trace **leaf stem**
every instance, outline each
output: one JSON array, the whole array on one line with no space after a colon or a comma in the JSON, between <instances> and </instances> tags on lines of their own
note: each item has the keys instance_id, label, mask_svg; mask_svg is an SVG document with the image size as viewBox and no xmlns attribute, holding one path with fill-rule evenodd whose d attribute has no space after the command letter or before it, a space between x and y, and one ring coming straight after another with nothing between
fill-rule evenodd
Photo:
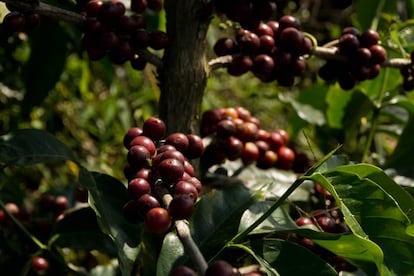
<instances>
[{"instance_id":1,"label":"leaf stem","mask_svg":"<svg viewBox=\"0 0 414 276\"><path fill-rule=\"evenodd\" d=\"M377 6L376 14L373 20L372 20L370 28L373 30L377 30L379 23L380 18L382 10L383 10L385 4L385 0L380 0Z\"/></svg>"},{"instance_id":2,"label":"leaf stem","mask_svg":"<svg viewBox=\"0 0 414 276\"><path fill-rule=\"evenodd\" d=\"M0 200L0 206L11 219L23 233L31 239L39 248L43 250L47 250L47 246L45 245L39 240L35 237L18 221L9 211L2 200Z\"/></svg>"}]
</instances>

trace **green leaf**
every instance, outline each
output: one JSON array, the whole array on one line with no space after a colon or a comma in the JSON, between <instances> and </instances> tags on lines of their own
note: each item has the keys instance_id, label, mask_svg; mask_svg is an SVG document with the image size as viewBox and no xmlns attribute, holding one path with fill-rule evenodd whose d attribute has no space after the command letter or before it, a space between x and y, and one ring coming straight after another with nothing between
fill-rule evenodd
<instances>
[{"instance_id":1,"label":"green leaf","mask_svg":"<svg viewBox=\"0 0 414 276\"><path fill-rule=\"evenodd\" d=\"M301 246L284 240L274 239L266 239L260 239L252 240L246 244L256 255L262 258L274 268L276 269L279 274L284 276L311 275L338 275L332 267L319 257L309 250Z\"/></svg>"},{"instance_id":2,"label":"green leaf","mask_svg":"<svg viewBox=\"0 0 414 276\"><path fill-rule=\"evenodd\" d=\"M411 225L409 210L405 213L404 209L408 208L409 200L406 194L403 194L397 184L391 180L387 179L387 175L381 175L375 174L375 169L369 166L361 164L359 168L351 165L337 168L323 175L319 174L313 174L310 178L322 185L331 192L334 197L336 202L343 213L345 221L353 232L353 233L362 238L368 238L380 246L384 253L384 259L385 267L380 263L376 264L379 271L387 276L387 268L393 273L397 275L406 275L414 270L414 256L412 248L414 248L414 238L407 234L407 227ZM398 204L401 197L402 205Z\"/></svg>"},{"instance_id":3,"label":"green leaf","mask_svg":"<svg viewBox=\"0 0 414 276\"><path fill-rule=\"evenodd\" d=\"M50 21L46 18L42 18L41 24L37 27L35 31L30 37L31 51L30 57L27 63L25 64L23 78L26 90L26 93L23 102L23 112L27 113L36 105L41 103L48 94L50 90L54 88L66 64L67 50L69 39L65 31L61 28L60 24L54 21Z\"/></svg>"},{"instance_id":4,"label":"green leaf","mask_svg":"<svg viewBox=\"0 0 414 276\"><path fill-rule=\"evenodd\" d=\"M406 172L411 173L414 169L414 162L412 162L414 153L414 146L411 139L414 132L414 116L410 116L410 118L407 123L401 135L400 135L398 143L392 154L389 157L385 165L386 168L393 168L397 169L400 173L405 174Z\"/></svg>"},{"instance_id":5,"label":"green leaf","mask_svg":"<svg viewBox=\"0 0 414 276\"><path fill-rule=\"evenodd\" d=\"M130 275L136 258L139 252L139 245L141 241L140 235L141 229L139 226L128 223L124 218L122 212L122 207L128 200L128 196L127 191L124 185L116 179L108 175L88 171L84 168L80 169L79 181L82 186L88 189L89 193L89 202L96 214L101 228L103 232L110 236L117 249L120 266L123 275Z\"/></svg>"},{"instance_id":6,"label":"green leaf","mask_svg":"<svg viewBox=\"0 0 414 276\"><path fill-rule=\"evenodd\" d=\"M170 232L164 238L157 264L157 276L168 276L173 268L176 266L175 264L180 257L184 256L185 252L182 244L175 232Z\"/></svg>"},{"instance_id":7,"label":"green leaf","mask_svg":"<svg viewBox=\"0 0 414 276\"><path fill-rule=\"evenodd\" d=\"M289 103L294 109L299 117L303 120L307 122L312 124L319 125L319 126L325 124L326 120L323 112L319 110L315 107L310 104L310 102L303 102L303 103L296 100L292 97L284 95L285 94L281 93L279 94L279 98L282 102L287 103Z\"/></svg>"},{"instance_id":8,"label":"green leaf","mask_svg":"<svg viewBox=\"0 0 414 276\"><path fill-rule=\"evenodd\" d=\"M240 249L244 251L250 255L259 263L261 268L265 270L266 275L271 276L279 276L280 274L264 259L253 251L252 249L245 245L241 244L230 244L225 248L232 249Z\"/></svg>"},{"instance_id":9,"label":"green leaf","mask_svg":"<svg viewBox=\"0 0 414 276\"><path fill-rule=\"evenodd\" d=\"M343 124L343 119L345 115L345 109L353 94L343 90L336 86L331 86L331 89L327 92L326 100L328 107L326 111L327 123L332 128L342 128Z\"/></svg>"},{"instance_id":10,"label":"green leaf","mask_svg":"<svg viewBox=\"0 0 414 276\"><path fill-rule=\"evenodd\" d=\"M293 229L297 229L295 222L291 218L288 212L283 208L279 208L271 214L268 218L252 231L251 230L250 234L262 234L269 233L277 231L284 231ZM239 232L243 232L271 207L275 203L272 201L265 201L261 202L258 202L250 206L248 210L245 211L241 219L239 228Z\"/></svg>"},{"instance_id":11,"label":"green leaf","mask_svg":"<svg viewBox=\"0 0 414 276\"><path fill-rule=\"evenodd\" d=\"M0 139L0 162L8 166L13 165L21 166L47 162L70 160L77 162L73 152L68 147L46 131L34 129L23 129L1 136Z\"/></svg>"},{"instance_id":12,"label":"green leaf","mask_svg":"<svg viewBox=\"0 0 414 276\"><path fill-rule=\"evenodd\" d=\"M90 250L95 249L111 256L116 256L116 249L111 239L101 231L94 211L89 207L83 207L65 215L63 219L59 220L56 225L49 243L50 246L66 247L68 248Z\"/></svg>"},{"instance_id":13,"label":"green leaf","mask_svg":"<svg viewBox=\"0 0 414 276\"><path fill-rule=\"evenodd\" d=\"M244 186L236 186L222 190L214 190L208 194L204 195L198 202L192 215L190 221L190 230L194 240L207 260L213 257L217 251L225 245L237 233L241 216L248 207L254 202L254 198Z\"/></svg>"}]
</instances>

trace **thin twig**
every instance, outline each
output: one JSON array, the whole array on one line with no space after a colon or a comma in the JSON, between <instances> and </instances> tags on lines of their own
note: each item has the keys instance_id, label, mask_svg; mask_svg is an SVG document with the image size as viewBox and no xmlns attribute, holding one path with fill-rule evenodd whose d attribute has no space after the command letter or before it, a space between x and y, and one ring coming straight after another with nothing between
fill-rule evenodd
<instances>
[{"instance_id":1,"label":"thin twig","mask_svg":"<svg viewBox=\"0 0 414 276\"><path fill-rule=\"evenodd\" d=\"M70 11L48 4L41 2L37 4L32 4L24 1L12 0L0 0L1 1L6 3L12 6L22 10L36 13L40 15L46 16L53 19L58 19L70 22L77 24L81 24L85 21L86 17L78 13Z\"/></svg>"},{"instance_id":2,"label":"thin twig","mask_svg":"<svg viewBox=\"0 0 414 276\"><path fill-rule=\"evenodd\" d=\"M347 61L347 57L340 54L337 47L317 47L312 51L312 56L322 59L327 60L334 60L343 62ZM233 56L229 55L221 56L217 58L210 60L208 64L211 70L215 70L221 68L225 68L233 60ZM394 59L389 59L385 61L385 62L381 64L382 67L399 68L406 66L411 64L411 60L402 58L392 58Z\"/></svg>"},{"instance_id":3,"label":"thin twig","mask_svg":"<svg viewBox=\"0 0 414 276\"><path fill-rule=\"evenodd\" d=\"M204 257L196 244L192 238L189 227L188 226L188 222L184 220L177 220L175 223L176 231L177 229L177 234L180 240L183 245L185 250L189 255L192 260L196 266L201 275L205 275L204 274L207 269L208 265Z\"/></svg>"}]
</instances>

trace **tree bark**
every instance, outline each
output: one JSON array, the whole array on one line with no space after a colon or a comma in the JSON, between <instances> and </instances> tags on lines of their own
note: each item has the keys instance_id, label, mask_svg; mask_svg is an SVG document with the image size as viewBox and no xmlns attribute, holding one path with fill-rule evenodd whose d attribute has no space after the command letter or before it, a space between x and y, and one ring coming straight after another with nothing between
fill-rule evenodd
<instances>
[{"instance_id":1,"label":"tree bark","mask_svg":"<svg viewBox=\"0 0 414 276\"><path fill-rule=\"evenodd\" d=\"M211 19L211 4L207 4L200 0L165 0L164 7L165 7L167 23L167 31L169 39L169 45L164 54L163 59L164 65L159 74L161 94L159 102L159 116L166 123L169 133L175 132L194 133L198 133L199 129L199 120L201 109L201 105L207 80L206 37L207 32Z\"/></svg>"}]
</instances>

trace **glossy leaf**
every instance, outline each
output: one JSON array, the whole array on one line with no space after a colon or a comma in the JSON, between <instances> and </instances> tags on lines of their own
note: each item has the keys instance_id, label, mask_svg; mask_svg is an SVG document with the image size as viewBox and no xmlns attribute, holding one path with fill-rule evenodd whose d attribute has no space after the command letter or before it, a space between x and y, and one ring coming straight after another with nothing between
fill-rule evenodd
<instances>
[{"instance_id":1,"label":"glossy leaf","mask_svg":"<svg viewBox=\"0 0 414 276\"><path fill-rule=\"evenodd\" d=\"M132 270L135 259L139 252L140 237L141 229L139 226L128 223L124 218L122 212L122 207L128 200L128 196L127 191L124 185L116 179L108 175L87 171L84 167L80 171L80 184L89 190L89 202L96 214L102 231L111 237L117 249L120 266L123 275L130 275Z\"/></svg>"},{"instance_id":2,"label":"glossy leaf","mask_svg":"<svg viewBox=\"0 0 414 276\"><path fill-rule=\"evenodd\" d=\"M283 208L279 208L269 216L266 220L253 230L250 234L260 234L269 233L277 231L284 231L288 230L297 229L295 222L291 218L288 212ZM239 232L242 232L248 228L255 221L262 215L267 211L274 202L272 201L261 201L263 202L258 202L250 206L248 210L245 211L241 219L239 228Z\"/></svg>"},{"instance_id":3,"label":"glossy leaf","mask_svg":"<svg viewBox=\"0 0 414 276\"><path fill-rule=\"evenodd\" d=\"M21 129L7 134L0 137L0 162L6 165L15 165L20 166L40 163L69 160L76 161L76 158L71 150L64 144L51 134L43 130L31 129Z\"/></svg>"},{"instance_id":4,"label":"glossy leaf","mask_svg":"<svg viewBox=\"0 0 414 276\"><path fill-rule=\"evenodd\" d=\"M332 267L319 257L309 250L299 245L284 240L276 239L265 239L252 240L245 245L254 251L256 255L262 258L274 268L276 269L279 274L284 276L309 275L338 275Z\"/></svg>"},{"instance_id":5,"label":"glossy leaf","mask_svg":"<svg viewBox=\"0 0 414 276\"><path fill-rule=\"evenodd\" d=\"M157 276L168 276L173 268L176 266L175 264L177 260L185 254L183 246L177 235L173 232L169 232L164 238L160 254L158 258L157 265Z\"/></svg>"},{"instance_id":6,"label":"glossy leaf","mask_svg":"<svg viewBox=\"0 0 414 276\"><path fill-rule=\"evenodd\" d=\"M377 262L378 270L387 275L387 268L393 273L397 275L403 275L414 269L414 255L412 250L414 243L414 238L408 235L406 232L407 227L411 225L409 217L411 215L404 212L405 204L400 205L397 203L401 197L403 202L407 200L406 194L402 195L396 186L399 186L388 179L385 174L379 177L373 177L371 178L351 172L346 172L340 167L322 175L320 174L314 174L311 178L322 185L331 192L344 215L347 224L357 236L364 238L368 238L379 245L384 253L384 261L386 268ZM374 170L369 166L362 165L361 172L365 171L368 176Z\"/></svg>"},{"instance_id":7,"label":"glossy leaf","mask_svg":"<svg viewBox=\"0 0 414 276\"><path fill-rule=\"evenodd\" d=\"M67 56L67 50L69 39L64 30L59 23L50 21L46 18L44 18L36 30L31 36L30 40L31 46L31 54L27 63L25 64L23 77L26 90L25 96L23 102L23 109L25 113L30 112L31 108L38 104L40 104L48 94L51 89L53 89L60 77L65 65ZM53 38L53 42L51 42L51 38ZM51 43L53 43L53 47L51 47Z\"/></svg>"},{"instance_id":8,"label":"glossy leaf","mask_svg":"<svg viewBox=\"0 0 414 276\"><path fill-rule=\"evenodd\" d=\"M190 230L196 243L207 260L208 260L234 236L236 235L238 230L240 219L245 210L254 202L254 198L244 186L236 186L222 190L215 190L203 196L196 205L194 212L191 217L190 222Z\"/></svg>"},{"instance_id":9,"label":"glossy leaf","mask_svg":"<svg viewBox=\"0 0 414 276\"><path fill-rule=\"evenodd\" d=\"M112 256L116 256L116 249L112 241L109 236L104 234L99 227L99 226L95 212L89 207L83 207L67 214L60 220L58 222L54 228L53 235L48 244L52 246L65 247L75 249L91 250L95 249Z\"/></svg>"}]
</instances>

